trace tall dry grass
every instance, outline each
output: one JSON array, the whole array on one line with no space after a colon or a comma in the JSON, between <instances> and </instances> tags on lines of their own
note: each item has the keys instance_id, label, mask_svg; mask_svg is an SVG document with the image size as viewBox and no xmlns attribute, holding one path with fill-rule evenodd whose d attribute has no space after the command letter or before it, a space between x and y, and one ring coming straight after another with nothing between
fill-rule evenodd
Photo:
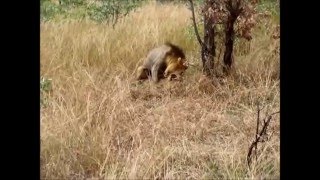
<instances>
[{"instance_id":1,"label":"tall dry grass","mask_svg":"<svg viewBox=\"0 0 320 180\"><path fill-rule=\"evenodd\" d=\"M279 111L279 56L276 52L280 42L271 38L272 30L278 24L272 19L266 20L267 26L261 25L256 28L252 44L241 42L237 45L235 71L231 76L212 86L201 80L199 46L195 40L190 38L186 32L191 23L189 10L181 5L162 5L148 4L119 22L115 28L85 20L79 21L66 20L58 22L49 22L41 23L41 76L52 78L53 90L46 95L47 104L41 108L41 179L79 179L90 178L113 179L240 179L279 179L280 168L279 131L279 115L271 123L270 132L274 132L270 140L259 146L258 161L254 162L250 170L246 164L246 157L249 146L254 137L256 121L256 103L266 104L268 112ZM134 84L132 76L137 65L150 49L167 40L169 40L185 49L188 59L197 65L189 68L183 82L162 82L155 86L148 82L141 85Z\"/></svg>"}]
</instances>

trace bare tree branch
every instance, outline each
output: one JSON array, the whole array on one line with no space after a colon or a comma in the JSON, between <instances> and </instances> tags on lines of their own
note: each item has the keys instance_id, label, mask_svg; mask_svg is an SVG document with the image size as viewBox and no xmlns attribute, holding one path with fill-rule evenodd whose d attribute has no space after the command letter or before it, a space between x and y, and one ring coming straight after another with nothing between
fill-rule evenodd
<instances>
[{"instance_id":1,"label":"bare tree branch","mask_svg":"<svg viewBox=\"0 0 320 180\"><path fill-rule=\"evenodd\" d=\"M259 142L264 142L262 138L263 136L267 134L267 129L274 114L280 113L280 111L278 111L269 115L263 119L263 125L261 130L259 132L260 115L260 111L264 108L260 108L258 104L257 121L257 125L256 130L255 139L251 144L249 148L249 150L247 156L247 162L249 167L250 167L252 160L252 154L254 149L256 159L257 157L257 146Z\"/></svg>"},{"instance_id":2,"label":"bare tree branch","mask_svg":"<svg viewBox=\"0 0 320 180\"><path fill-rule=\"evenodd\" d=\"M263 109L260 109L259 104L258 102L257 107L258 110L257 115L257 119L256 134L255 139L258 139L259 129L260 115L260 111ZM258 143L255 143L255 151L257 151L258 147ZM256 154L256 161L257 159L257 152Z\"/></svg>"},{"instance_id":3,"label":"bare tree branch","mask_svg":"<svg viewBox=\"0 0 320 180\"><path fill-rule=\"evenodd\" d=\"M195 18L194 7L193 0L189 0L190 4L190 9L192 13L192 19L195 32L197 39L199 43L202 47L206 47L205 46L203 42L200 37L198 30L198 29Z\"/></svg>"}]
</instances>

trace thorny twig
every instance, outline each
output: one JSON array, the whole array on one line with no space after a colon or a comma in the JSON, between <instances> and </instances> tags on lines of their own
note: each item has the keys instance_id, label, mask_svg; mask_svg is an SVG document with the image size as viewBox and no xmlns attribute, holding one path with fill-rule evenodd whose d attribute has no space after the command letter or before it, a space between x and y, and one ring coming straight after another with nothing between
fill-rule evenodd
<instances>
[{"instance_id":1,"label":"thorny twig","mask_svg":"<svg viewBox=\"0 0 320 180\"><path fill-rule=\"evenodd\" d=\"M252 160L252 153L254 149L256 160L257 158L257 154L258 144L259 142L263 142L265 141L261 138L267 133L267 129L274 114L280 113L280 111L278 111L267 116L263 119L263 123L262 128L259 132L260 117L260 113L263 108L260 108L258 104L257 121L257 125L256 130L255 139L251 144L249 148L249 150L247 156L247 161L249 168L250 168Z\"/></svg>"}]
</instances>

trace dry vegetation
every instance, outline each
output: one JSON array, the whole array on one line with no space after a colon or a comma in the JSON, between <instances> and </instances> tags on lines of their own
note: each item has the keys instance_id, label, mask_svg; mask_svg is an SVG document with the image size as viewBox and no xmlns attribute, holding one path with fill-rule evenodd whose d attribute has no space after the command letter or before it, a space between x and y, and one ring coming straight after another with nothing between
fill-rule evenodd
<instances>
[{"instance_id":1,"label":"dry vegetation","mask_svg":"<svg viewBox=\"0 0 320 180\"><path fill-rule=\"evenodd\" d=\"M272 34L278 22L270 17L257 27L250 45L243 40L237 44L235 52L236 61L235 70L229 77L210 85L207 80L202 78L200 62L199 45L187 32L191 22L191 13L184 5L170 5L158 6L149 3L119 22L114 30L106 25L94 23L88 20L77 21L63 20L41 23L41 76L52 79L52 90L46 94L46 104L41 107L41 179L83 179L87 178L116 179L219 179L279 179L280 169L280 151L279 114L271 122L269 131L274 133L269 140L259 146L258 160L252 164L252 169L247 168L246 157L249 146L255 135L256 115L256 103L265 104L268 112L279 111L280 92L279 87L279 40L272 39ZM149 50L167 40L169 40L185 49L188 59L196 65L188 69L183 82L162 82L155 87L150 83L136 84L132 77L135 69Z\"/></svg>"}]
</instances>

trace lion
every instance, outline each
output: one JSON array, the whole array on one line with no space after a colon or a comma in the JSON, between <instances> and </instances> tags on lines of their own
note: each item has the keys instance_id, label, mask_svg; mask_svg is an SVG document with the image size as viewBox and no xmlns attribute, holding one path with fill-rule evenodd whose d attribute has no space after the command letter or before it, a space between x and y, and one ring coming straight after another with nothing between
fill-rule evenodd
<instances>
[{"instance_id":1,"label":"lion","mask_svg":"<svg viewBox=\"0 0 320 180\"><path fill-rule=\"evenodd\" d=\"M152 49L148 54L142 66L139 66L137 70L137 80L145 80L151 78L156 84L161 79L168 78L166 79L171 80L175 79L180 80L183 74L188 68L188 63L186 59L185 54L181 48L167 41L165 44L159 47Z\"/></svg>"}]
</instances>

